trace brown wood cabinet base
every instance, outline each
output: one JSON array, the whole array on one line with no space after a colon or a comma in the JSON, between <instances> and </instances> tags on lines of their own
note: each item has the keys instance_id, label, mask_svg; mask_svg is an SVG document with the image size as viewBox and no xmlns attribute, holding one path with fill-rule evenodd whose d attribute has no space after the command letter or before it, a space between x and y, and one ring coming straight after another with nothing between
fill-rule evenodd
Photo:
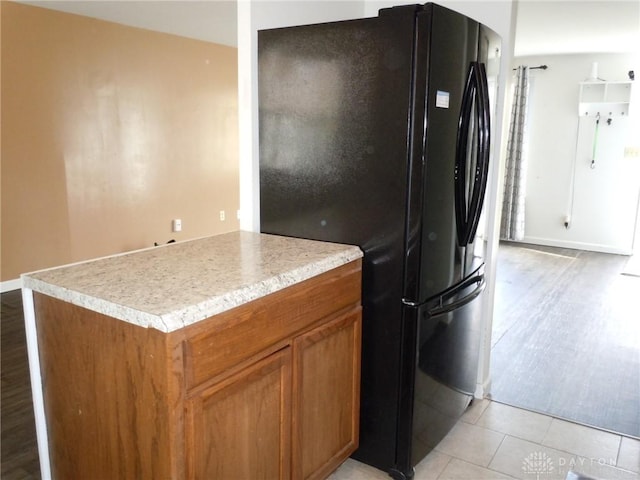
<instances>
[{"instance_id":1,"label":"brown wood cabinet base","mask_svg":"<svg viewBox=\"0 0 640 480\"><path fill-rule=\"evenodd\" d=\"M358 447L361 316L360 298L361 260L356 261L170 334L143 328L36 293L34 299L52 473L55 479L82 478L103 479L310 479L325 478Z\"/></svg>"}]
</instances>

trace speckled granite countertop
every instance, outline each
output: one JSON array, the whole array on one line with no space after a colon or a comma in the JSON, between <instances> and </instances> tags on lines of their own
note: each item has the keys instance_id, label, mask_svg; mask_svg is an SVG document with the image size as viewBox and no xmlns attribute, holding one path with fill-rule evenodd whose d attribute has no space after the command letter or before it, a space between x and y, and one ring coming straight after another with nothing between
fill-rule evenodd
<instances>
[{"instance_id":1,"label":"speckled granite countertop","mask_svg":"<svg viewBox=\"0 0 640 480\"><path fill-rule=\"evenodd\" d=\"M23 286L82 307L138 325L170 332L295 284L362 257L362 252L358 247L247 232L233 232L200 239L170 244L134 252L22 275Z\"/></svg>"}]
</instances>

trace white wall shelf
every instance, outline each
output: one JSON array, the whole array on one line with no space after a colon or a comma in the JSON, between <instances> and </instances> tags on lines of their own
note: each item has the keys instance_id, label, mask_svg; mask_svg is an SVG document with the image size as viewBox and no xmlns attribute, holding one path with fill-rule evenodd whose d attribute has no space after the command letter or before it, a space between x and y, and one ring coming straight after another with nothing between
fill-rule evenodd
<instances>
[{"instance_id":1,"label":"white wall shelf","mask_svg":"<svg viewBox=\"0 0 640 480\"><path fill-rule=\"evenodd\" d=\"M631 81L605 81L598 80L590 81L580 82L579 107L579 116L595 116L599 114L602 116L627 116L629 113L629 107L631 96Z\"/></svg>"}]
</instances>

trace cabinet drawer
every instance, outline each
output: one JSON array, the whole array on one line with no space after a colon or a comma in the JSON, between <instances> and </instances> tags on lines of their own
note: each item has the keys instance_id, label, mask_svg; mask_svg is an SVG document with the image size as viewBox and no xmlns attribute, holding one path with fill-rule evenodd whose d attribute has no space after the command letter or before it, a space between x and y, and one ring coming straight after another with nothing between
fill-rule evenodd
<instances>
[{"instance_id":1,"label":"cabinet drawer","mask_svg":"<svg viewBox=\"0 0 640 480\"><path fill-rule=\"evenodd\" d=\"M187 388L196 387L208 379L221 374L226 370L271 348L278 348L288 341L296 334L308 328L320 319L355 303L360 303L361 289L361 260L358 260L218 315L187 328L185 344L185 377Z\"/></svg>"}]
</instances>

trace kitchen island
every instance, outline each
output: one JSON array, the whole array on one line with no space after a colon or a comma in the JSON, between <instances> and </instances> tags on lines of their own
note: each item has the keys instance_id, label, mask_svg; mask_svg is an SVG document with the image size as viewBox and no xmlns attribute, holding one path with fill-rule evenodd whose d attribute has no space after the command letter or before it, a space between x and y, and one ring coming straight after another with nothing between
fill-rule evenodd
<instances>
[{"instance_id":1,"label":"kitchen island","mask_svg":"<svg viewBox=\"0 0 640 480\"><path fill-rule=\"evenodd\" d=\"M134 478L167 479L324 478L356 449L358 441L361 308L361 252L357 247L246 232L234 232L201 239L182 242L23 275L23 292L38 439L43 478Z\"/></svg>"}]
</instances>

